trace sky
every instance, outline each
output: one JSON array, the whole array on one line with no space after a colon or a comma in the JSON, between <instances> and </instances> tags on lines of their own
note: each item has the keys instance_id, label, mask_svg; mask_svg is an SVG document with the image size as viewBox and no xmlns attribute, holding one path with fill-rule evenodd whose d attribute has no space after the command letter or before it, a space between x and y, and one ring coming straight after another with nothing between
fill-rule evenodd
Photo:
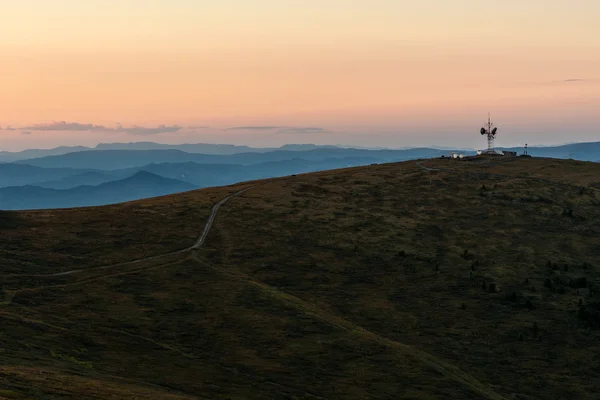
<instances>
[{"instance_id":1,"label":"sky","mask_svg":"<svg viewBox=\"0 0 600 400\"><path fill-rule=\"evenodd\" d=\"M152 141L164 143L229 143L272 147L288 143L306 143L396 147L431 145L483 148L487 144L478 132L490 112L499 129L496 145L551 144L581 141L600 141L600 0L587 0L209 0L0 0L0 151L113 142Z\"/></svg>"}]
</instances>

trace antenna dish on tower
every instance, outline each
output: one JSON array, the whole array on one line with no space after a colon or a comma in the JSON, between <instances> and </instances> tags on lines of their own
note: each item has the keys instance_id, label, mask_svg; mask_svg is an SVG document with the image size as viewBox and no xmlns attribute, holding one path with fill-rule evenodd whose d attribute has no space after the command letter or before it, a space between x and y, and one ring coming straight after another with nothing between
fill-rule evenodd
<instances>
[{"instance_id":1,"label":"antenna dish on tower","mask_svg":"<svg viewBox=\"0 0 600 400\"><path fill-rule=\"evenodd\" d=\"M494 140L495 136L497 133L497 127L494 127L494 125L491 121L489 114L488 115L488 121L486 125L480 129L481 136L482 135L487 135L488 145L488 149L484 153L490 154L494 154L496 152L493 150L494 146Z\"/></svg>"}]
</instances>

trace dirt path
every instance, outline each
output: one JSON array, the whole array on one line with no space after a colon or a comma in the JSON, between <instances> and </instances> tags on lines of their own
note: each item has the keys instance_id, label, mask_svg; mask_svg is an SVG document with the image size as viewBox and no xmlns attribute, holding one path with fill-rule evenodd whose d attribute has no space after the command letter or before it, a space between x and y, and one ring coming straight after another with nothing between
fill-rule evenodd
<instances>
[{"instance_id":1,"label":"dirt path","mask_svg":"<svg viewBox=\"0 0 600 400\"><path fill-rule=\"evenodd\" d=\"M219 270L220 272L245 281L249 284L258 288L302 312L338 328L368 340L375 341L400 354L416 358L440 374L447 375L457 383L469 389L483 398L493 400L503 400L505 399L471 376L454 366L441 360L430 354L408 345L389 339L341 317L326 312L288 293L283 292L262 282L256 281L241 272L235 273ZM87 269L68 271L44 276L55 277L136 264L145 261L156 261L169 256L185 253L201 248L210 234L220 208L233 197L241 195L252 188L251 186L224 198L214 205L201 234L193 245L184 249L164 254L149 257L115 265ZM148 341L170 351L176 352L187 358L191 356L176 348L159 343L150 338L137 336L123 331L116 331L118 333ZM64 328L6 313L0 313L0 318L17 319L24 323L37 323L60 330ZM203 261L194 253L192 257L195 261L214 269L215 267ZM324 398L307 391L305 395L316 398ZM436 169L425 167L419 161L417 164L423 169L431 171ZM286 387L274 381L268 381L269 384ZM97 279L103 277L93 277ZM76 282L80 284L84 282Z\"/></svg>"},{"instance_id":2,"label":"dirt path","mask_svg":"<svg viewBox=\"0 0 600 400\"><path fill-rule=\"evenodd\" d=\"M427 171L439 171L439 169L438 168L434 168L424 167L426 166L422 165L422 161L419 161L415 163L421 168Z\"/></svg>"},{"instance_id":3,"label":"dirt path","mask_svg":"<svg viewBox=\"0 0 600 400\"><path fill-rule=\"evenodd\" d=\"M184 251L192 250L200 248L204 243L213 225L220 207L233 197L240 195L254 187L252 186L235 193L223 199L216 204L213 208L201 236L198 239L194 245Z\"/></svg>"},{"instance_id":4,"label":"dirt path","mask_svg":"<svg viewBox=\"0 0 600 400\"><path fill-rule=\"evenodd\" d=\"M255 186L250 186L224 198L214 205L202 233L195 243L191 246L183 249L171 252L143 258L122 263L86 269L80 269L74 270L51 274L30 274L6 275L6 277L37 277L41 278L48 277L57 277L87 272L99 271L124 266L133 265L139 263L159 260L171 256L185 253L200 248L206 240L210 232L220 208L223 205L232 198L240 195L253 188Z\"/></svg>"}]
</instances>

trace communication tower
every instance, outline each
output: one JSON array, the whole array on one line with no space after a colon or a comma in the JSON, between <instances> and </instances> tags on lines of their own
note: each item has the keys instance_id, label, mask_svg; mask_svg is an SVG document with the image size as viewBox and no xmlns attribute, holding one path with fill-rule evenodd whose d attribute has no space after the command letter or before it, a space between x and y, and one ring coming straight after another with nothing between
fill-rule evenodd
<instances>
[{"instance_id":1,"label":"communication tower","mask_svg":"<svg viewBox=\"0 0 600 400\"><path fill-rule=\"evenodd\" d=\"M496 128L492 122L491 121L489 113L488 116L488 120L486 125L480 129L481 136L482 135L487 135L488 147L486 152L484 153L494 153L494 140L495 136L497 133L497 126Z\"/></svg>"}]
</instances>

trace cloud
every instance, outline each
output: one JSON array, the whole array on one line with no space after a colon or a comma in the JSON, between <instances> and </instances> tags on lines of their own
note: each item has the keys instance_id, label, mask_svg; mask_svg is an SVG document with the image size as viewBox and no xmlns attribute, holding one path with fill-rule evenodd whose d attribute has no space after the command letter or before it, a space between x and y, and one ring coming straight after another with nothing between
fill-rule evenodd
<instances>
[{"instance_id":1,"label":"cloud","mask_svg":"<svg viewBox=\"0 0 600 400\"><path fill-rule=\"evenodd\" d=\"M323 128L315 127L297 127L275 126L241 126L239 127L233 127L224 130L227 131L242 130L251 131L273 131L278 134L314 134L327 133L331 132Z\"/></svg>"},{"instance_id":2,"label":"cloud","mask_svg":"<svg viewBox=\"0 0 600 400\"><path fill-rule=\"evenodd\" d=\"M193 126L188 126L188 129L207 129L210 127L206 126L199 126L191 125Z\"/></svg>"},{"instance_id":3,"label":"cloud","mask_svg":"<svg viewBox=\"0 0 600 400\"><path fill-rule=\"evenodd\" d=\"M126 133L132 135L152 135L166 133L175 133L182 129L182 127L178 125L166 126L168 125L161 125L155 128L150 128L138 126L129 127L124 127L120 126L112 131Z\"/></svg>"},{"instance_id":4,"label":"cloud","mask_svg":"<svg viewBox=\"0 0 600 400\"><path fill-rule=\"evenodd\" d=\"M330 131L322 128L316 127L285 127L287 128L282 128L277 131L277 133L282 134L319 134L330 133Z\"/></svg>"},{"instance_id":5,"label":"cloud","mask_svg":"<svg viewBox=\"0 0 600 400\"><path fill-rule=\"evenodd\" d=\"M60 121L47 124L38 124L21 128L22 129L30 131L75 131L80 132L84 131L91 132L107 132L124 133L132 135L152 135L164 133L175 133L182 129L182 127L178 125L161 125L157 127L149 127L137 126L127 127L117 124L117 128L112 128L101 125L89 124L85 124L73 122Z\"/></svg>"},{"instance_id":6,"label":"cloud","mask_svg":"<svg viewBox=\"0 0 600 400\"><path fill-rule=\"evenodd\" d=\"M100 125L89 124L73 123L62 121L46 124L38 124L30 126L25 127L21 128L33 131L106 131L110 129Z\"/></svg>"},{"instance_id":7,"label":"cloud","mask_svg":"<svg viewBox=\"0 0 600 400\"><path fill-rule=\"evenodd\" d=\"M275 130L280 129L285 127L275 126L240 126L238 127L233 127L225 129L225 131L243 130L258 131Z\"/></svg>"},{"instance_id":8,"label":"cloud","mask_svg":"<svg viewBox=\"0 0 600 400\"><path fill-rule=\"evenodd\" d=\"M571 79L566 79L553 81L553 83L588 83L599 82L599 80L597 79L592 79L574 78L569 78Z\"/></svg>"}]
</instances>

